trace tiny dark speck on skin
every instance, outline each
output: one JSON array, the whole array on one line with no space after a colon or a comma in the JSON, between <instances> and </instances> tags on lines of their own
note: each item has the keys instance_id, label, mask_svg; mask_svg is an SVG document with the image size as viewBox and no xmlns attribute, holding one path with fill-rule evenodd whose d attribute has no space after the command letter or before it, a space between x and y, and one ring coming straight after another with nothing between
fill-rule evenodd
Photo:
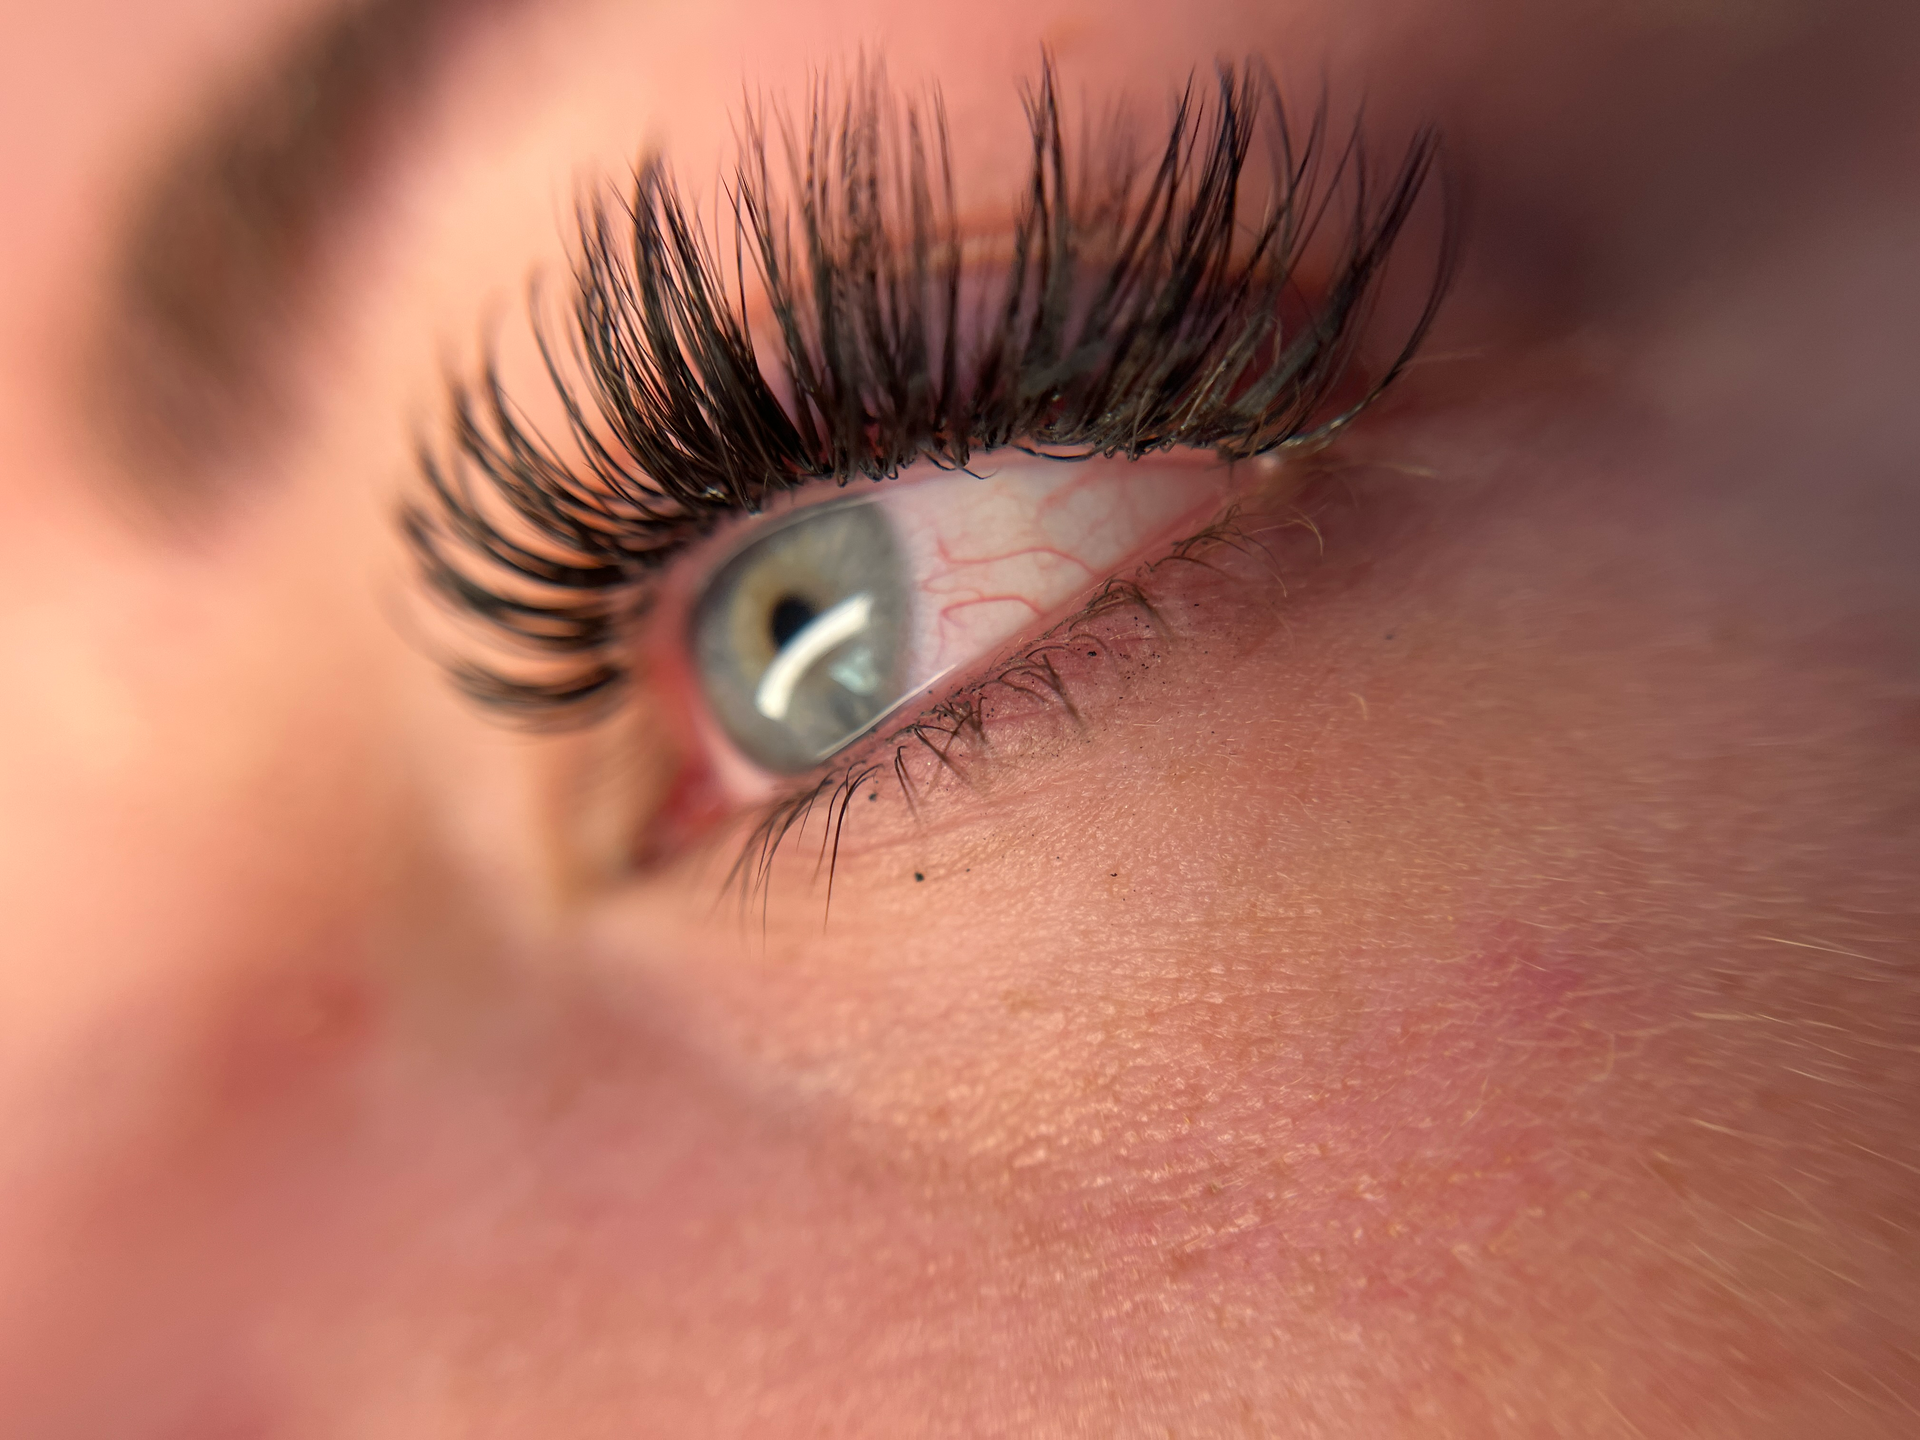
<instances>
[{"instance_id":1,"label":"tiny dark speck on skin","mask_svg":"<svg viewBox=\"0 0 1920 1440\"><path fill-rule=\"evenodd\" d=\"M1385 639L1390 641L1395 638L1395 632L1386 632Z\"/></svg>"},{"instance_id":2,"label":"tiny dark speck on skin","mask_svg":"<svg viewBox=\"0 0 1920 1440\"><path fill-rule=\"evenodd\" d=\"M925 875L921 872L914 872L914 881L919 882L924 881Z\"/></svg>"}]
</instances>

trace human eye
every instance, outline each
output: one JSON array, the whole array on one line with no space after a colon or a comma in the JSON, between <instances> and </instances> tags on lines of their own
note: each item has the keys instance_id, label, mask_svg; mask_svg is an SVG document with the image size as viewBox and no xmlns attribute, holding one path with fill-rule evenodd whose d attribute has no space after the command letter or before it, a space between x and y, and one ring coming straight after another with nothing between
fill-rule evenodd
<instances>
[{"instance_id":1,"label":"human eye","mask_svg":"<svg viewBox=\"0 0 1920 1440\"><path fill-rule=\"evenodd\" d=\"M0 1430L12 1435L721 1435L1912 1436L1919 1411L1919 916L1911 898L1920 787L1920 440L1913 5L858 5L107 1L38 8L12 38L22 160L10 171L8 675L0 809L8 888L0 1226ZM865 51L944 86L949 112L862 81L809 86L808 64ZM1430 333L1454 233L1425 117L1475 204L1471 255ZM1216 85L1207 57L1252 52L1331 78L1330 108L1243 67ZM618 178L570 220L577 167ZM531 326L517 290L546 256Z\"/></svg>"},{"instance_id":2,"label":"human eye","mask_svg":"<svg viewBox=\"0 0 1920 1440\"><path fill-rule=\"evenodd\" d=\"M821 88L804 118L750 111L718 221L700 211L660 162L643 164L629 192L583 206L569 303L559 319L535 306L543 415L508 393L496 367L455 391L451 439L422 451L427 497L407 511L407 533L432 585L483 631L455 674L480 699L528 717L595 720L641 685L679 733L678 802L642 823L680 836L749 807L858 787L880 749L925 737L917 719L953 709L955 690L1030 658L1096 596L1134 594L1133 574L1213 529L1249 494L1273 500L1277 456L1327 445L1400 372L1427 330L1449 271L1445 226L1395 324L1375 324L1396 248L1429 190L1437 147L1425 133L1383 166L1357 133L1335 133L1323 106L1304 121L1289 114L1266 70L1253 63L1179 96L1159 143L1144 146L1128 120L1069 125L1050 65L1026 98L1032 158L1011 223L1001 230L963 227L954 207L949 135L937 100L900 102L869 72L838 94Z\"/></svg>"},{"instance_id":3,"label":"human eye","mask_svg":"<svg viewBox=\"0 0 1920 1440\"><path fill-rule=\"evenodd\" d=\"M654 675L672 675L689 693L690 720L707 733L709 753L740 761L734 786L751 794L754 772L778 776L806 774L1008 645L1046 626L1146 547L1195 532L1212 519L1230 488L1228 467L1213 463L1097 461L1069 467L1017 455L978 475L936 471L863 494L800 507L756 525L702 568L683 604L666 606Z\"/></svg>"}]
</instances>

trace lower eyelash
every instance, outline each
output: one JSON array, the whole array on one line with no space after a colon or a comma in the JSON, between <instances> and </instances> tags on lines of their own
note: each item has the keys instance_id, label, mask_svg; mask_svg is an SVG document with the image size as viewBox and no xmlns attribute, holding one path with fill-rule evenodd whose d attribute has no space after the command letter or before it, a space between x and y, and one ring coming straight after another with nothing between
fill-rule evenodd
<instances>
[{"instance_id":1,"label":"lower eyelash","mask_svg":"<svg viewBox=\"0 0 1920 1440\"><path fill-rule=\"evenodd\" d=\"M786 843L803 841L816 818L819 822L817 880L824 882L823 915L830 912L842 841L860 795L877 798L877 787L893 783L917 820L924 781L944 771L963 784L969 780L964 770L990 756L987 732L995 696L1016 694L1037 709L1063 712L1078 729L1086 723L1069 693L1057 660L1079 651L1091 659L1114 660L1123 647L1109 632L1114 618L1132 613L1162 647L1179 642L1150 594L1155 575L1181 563L1213 567L1205 557L1216 549L1253 560L1278 581L1278 561L1256 534L1243 526L1237 506L1133 573L1106 581L1077 612L1022 648L993 671L935 703L911 721L861 746L813 783L767 805L744 838L722 884L721 894L735 893L744 913L768 903L774 864ZM1289 523L1319 534L1308 512L1299 509ZM920 783L912 775L916 762L927 768Z\"/></svg>"},{"instance_id":2,"label":"lower eyelash","mask_svg":"<svg viewBox=\"0 0 1920 1440\"><path fill-rule=\"evenodd\" d=\"M722 519L819 480L888 479L919 459L962 469L993 448L1015 446L1062 457L1138 456L1183 446L1238 459L1327 439L1395 378L1426 334L1453 268L1453 226L1444 222L1433 277L1403 342L1378 373L1354 385L1349 374L1393 251L1434 168L1438 140L1421 131L1383 182L1357 135L1333 141L1324 103L1300 138L1290 132L1272 78L1257 64L1221 69L1212 101L1179 98L1164 147L1142 164L1118 126L1097 139L1088 162L1072 166L1050 63L1026 103L1033 144L1026 196L1013 228L997 305L963 324L964 248L953 208L943 115L895 105L872 74L839 99L817 88L804 126L747 116L743 159L730 187L734 231L715 237L683 203L661 164L647 163L619 213L597 204L583 212L571 318L561 341L535 321L535 339L567 426L564 446L547 443L508 396L492 361L476 383L453 385L450 436L419 451L425 496L404 508L402 526L428 586L478 627L481 649L451 666L457 684L485 704L526 720L597 720L631 677L626 646L664 567ZM748 318L747 270L763 282L778 338L763 362ZM1272 167L1267 188L1242 186L1262 135ZM776 186L767 146L776 137L786 145L788 176ZM1309 260L1323 270L1310 302L1298 275Z\"/></svg>"}]
</instances>

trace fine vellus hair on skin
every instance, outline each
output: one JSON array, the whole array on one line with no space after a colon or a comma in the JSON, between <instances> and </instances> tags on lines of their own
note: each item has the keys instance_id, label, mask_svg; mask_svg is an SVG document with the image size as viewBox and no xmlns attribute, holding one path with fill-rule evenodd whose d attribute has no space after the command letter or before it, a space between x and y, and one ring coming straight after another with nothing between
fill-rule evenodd
<instances>
[{"instance_id":1,"label":"fine vellus hair on skin","mask_svg":"<svg viewBox=\"0 0 1920 1440\"><path fill-rule=\"evenodd\" d=\"M598 714L630 675L623 649L664 565L721 520L818 481L886 480L917 461L961 470L1005 446L1059 458L1132 457L1187 446L1238 459L1327 440L1396 378L1426 334L1452 271L1450 238L1404 340L1377 373L1356 377L1356 357L1393 251L1436 167L1437 136L1422 129L1382 178L1355 128L1336 139L1323 101L1302 129L1291 125L1271 74L1259 63L1220 67L1210 93L1191 84L1174 100L1163 145L1145 155L1119 120L1069 140L1051 61L1024 97L1031 152L1009 233L987 250L961 233L954 204L949 131L937 95L924 105L897 99L872 69L841 89L817 83L802 119L751 107L718 213L731 223L705 226L659 158L646 160L617 200L603 191L581 206L569 311L558 336L533 303L535 342L566 422L562 444L542 436L506 392L496 360L450 387L450 434L418 451L424 491L401 516L427 583L487 635L486 656L453 662L455 681L482 702L529 719Z\"/></svg>"}]
</instances>

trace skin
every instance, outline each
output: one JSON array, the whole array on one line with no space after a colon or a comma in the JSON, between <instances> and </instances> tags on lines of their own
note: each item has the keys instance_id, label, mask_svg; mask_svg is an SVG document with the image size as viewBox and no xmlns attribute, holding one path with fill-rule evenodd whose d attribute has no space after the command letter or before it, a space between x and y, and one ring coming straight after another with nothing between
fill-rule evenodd
<instances>
[{"instance_id":1,"label":"skin","mask_svg":"<svg viewBox=\"0 0 1920 1440\"><path fill-rule=\"evenodd\" d=\"M0 756L0 1414L33 1437L789 1435L1896 1436L1920 1426L1915 827L1920 790L1915 373L1920 316L1914 19L1893 6L1138 6L584 5L480 36L338 266L308 353L309 412L221 507L185 532L154 525L89 436L73 333L100 302L112 218L165 135L296 18L291 6L103 1L46 13L5 56L11 100L5 317ZM1474 198L1467 266L1424 365L1338 447L1270 482L1242 519L1272 553L1153 572L1161 632L1124 613L1097 622L1116 655L1065 674L1078 717L1009 704L954 781L926 769L918 819L891 788L848 824L828 916L813 873L817 828L778 861L761 925L716 902L729 841L625 864L672 777L668 696L650 695L593 735L549 740L502 730L443 684L390 518L444 368L540 265L559 262L574 184L658 143L687 176L710 174L741 82L796 93L815 65L883 49L896 84L944 86L969 214L1004 203L1024 141L1013 87L1044 42L1088 92L1159 96L1215 54L1266 53L1368 105L1377 134L1435 119Z\"/></svg>"}]
</instances>

